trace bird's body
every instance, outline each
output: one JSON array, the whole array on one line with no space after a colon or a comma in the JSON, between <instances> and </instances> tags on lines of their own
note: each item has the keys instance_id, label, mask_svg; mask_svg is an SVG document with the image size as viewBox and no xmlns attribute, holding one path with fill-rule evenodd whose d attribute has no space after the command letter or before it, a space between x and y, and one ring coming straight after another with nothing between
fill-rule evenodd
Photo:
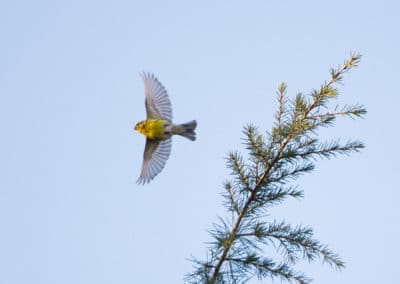
<instances>
[{"instance_id":1,"label":"bird's body","mask_svg":"<svg viewBox=\"0 0 400 284\"><path fill-rule=\"evenodd\" d=\"M161 140L170 138L173 135L180 135L189 139L193 141L195 140L195 134L194 130L196 127L196 121L192 121L187 123L181 124L174 124L162 119L148 119L140 122L135 126L135 130L144 135L149 139L159 139Z\"/></svg>"},{"instance_id":2,"label":"bird's body","mask_svg":"<svg viewBox=\"0 0 400 284\"><path fill-rule=\"evenodd\" d=\"M171 135L171 124L166 121L167 120L157 119L147 119L149 120L144 120L138 123L134 130L136 130L140 133L144 135L149 139L165 139L170 137Z\"/></svg>"},{"instance_id":3,"label":"bird's body","mask_svg":"<svg viewBox=\"0 0 400 284\"><path fill-rule=\"evenodd\" d=\"M147 183L155 177L164 167L169 157L171 149L171 137L174 135L180 135L194 141L196 135L194 131L197 125L195 120L182 124L176 124L172 123L172 108L166 91L163 86L153 74L146 73L142 74L145 85L145 92L146 96L145 103L147 119L139 122L135 125L135 130L146 136L146 143L141 174L137 183Z\"/></svg>"}]
</instances>

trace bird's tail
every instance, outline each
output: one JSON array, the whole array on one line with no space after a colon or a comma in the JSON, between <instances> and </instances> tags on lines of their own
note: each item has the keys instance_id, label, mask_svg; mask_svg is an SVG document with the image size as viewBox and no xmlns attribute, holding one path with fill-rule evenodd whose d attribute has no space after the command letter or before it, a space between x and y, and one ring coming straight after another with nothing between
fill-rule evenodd
<instances>
[{"instance_id":1,"label":"bird's tail","mask_svg":"<svg viewBox=\"0 0 400 284\"><path fill-rule=\"evenodd\" d=\"M192 141L195 141L196 137L195 129L197 125L197 122L194 120L189 122L177 125L173 125L173 129L172 130L173 134L175 134L180 135L189 139Z\"/></svg>"}]
</instances>

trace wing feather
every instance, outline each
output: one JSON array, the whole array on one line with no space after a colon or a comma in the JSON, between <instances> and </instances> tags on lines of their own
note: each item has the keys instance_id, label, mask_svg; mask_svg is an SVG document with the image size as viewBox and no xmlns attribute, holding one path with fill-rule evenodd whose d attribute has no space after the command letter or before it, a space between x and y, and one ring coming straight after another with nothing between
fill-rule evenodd
<instances>
[{"instance_id":1,"label":"wing feather","mask_svg":"<svg viewBox=\"0 0 400 284\"><path fill-rule=\"evenodd\" d=\"M146 139L146 144L144 152L143 162L141 174L136 183L143 184L148 183L157 175L161 172L165 165L170 155L172 142L171 138L169 138L164 140L160 140Z\"/></svg>"},{"instance_id":2,"label":"wing feather","mask_svg":"<svg viewBox=\"0 0 400 284\"><path fill-rule=\"evenodd\" d=\"M142 73L141 75L144 81L145 89L145 102L147 117L147 119L163 119L172 122L172 107L169 99L168 94L165 88L153 74L149 73Z\"/></svg>"}]
</instances>

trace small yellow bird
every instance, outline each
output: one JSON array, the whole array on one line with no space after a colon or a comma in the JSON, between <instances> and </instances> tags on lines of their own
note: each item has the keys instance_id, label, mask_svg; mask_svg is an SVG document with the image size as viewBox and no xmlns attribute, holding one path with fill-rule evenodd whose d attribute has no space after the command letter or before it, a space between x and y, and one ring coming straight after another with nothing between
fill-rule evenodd
<instances>
[{"instance_id":1,"label":"small yellow bird","mask_svg":"<svg viewBox=\"0 0 400 284\"><path fill-rule=\"evenodd\" d=\"M176 124L172 123L172 107L165 88L153 74L149 73L142 73L141 75L144 81L145 89L145 103L147 119L136 123L135 130L146 136L146 143L144 152L142 170L139 178L136 183L143 184L148 183L158 174L162 171L170 155L172 142L170 138L174 135L180 135L194 141L196 137L195 129L197 125L195 120L182 124Z\"/></svg>"}]
</instances>

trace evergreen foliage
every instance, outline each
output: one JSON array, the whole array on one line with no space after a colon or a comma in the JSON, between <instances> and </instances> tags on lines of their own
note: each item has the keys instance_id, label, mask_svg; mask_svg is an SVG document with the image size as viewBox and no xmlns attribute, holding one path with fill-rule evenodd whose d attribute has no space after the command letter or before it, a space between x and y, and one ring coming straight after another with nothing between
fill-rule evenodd
<instances>
[{"instance_id":1,"label":"evergreen foliage","mask_svg":"<svg viewBox=\"0 0 400 284\"><path fill-rule=\"evenodd\" d=\"M288 197L299 199L303 197L303 191L290 183L303 174L313 172L317 158L330 158L343 154L347 155L365 148L361 141L349 141L342 144L339 140L324 142L320 141L317 134L318 128L332 126L338 116L345 116L353 118L363 117L367 110L361 105L350 105L330 107L329 103L339 96L337 86L342 80L344 74L357 66L360 60L360 54L351 54L349 59L336 69L331 70L329 80L307 94L298 93L293 100L287 96L285 83L280 84L277 94L279 105L272 130L263 135L252 124L244 127L245 143L248 154L246 158L238 152L231 152L227 157L227 165L232 173L232 180L225 182L223 195L224 205L230 213L228 218L220 218L211 231L212 241L205 261L194 259L194 272L186 277L186 283L222 284L227 283L244 283L255 276L261 280L267 278L279 278L287 282L305 284L311 281L304 273L295 269L295 265L301 260L312 261L320 259L337 269L344 268L344 263L339 256L314 237L312 228L301 226L293 226L283 221L270 221L265 218L267 211L270 207L282 203ZM265 255L266 246L274 248L281 257L278 261Z\"/></svg>"}]
</instances>

